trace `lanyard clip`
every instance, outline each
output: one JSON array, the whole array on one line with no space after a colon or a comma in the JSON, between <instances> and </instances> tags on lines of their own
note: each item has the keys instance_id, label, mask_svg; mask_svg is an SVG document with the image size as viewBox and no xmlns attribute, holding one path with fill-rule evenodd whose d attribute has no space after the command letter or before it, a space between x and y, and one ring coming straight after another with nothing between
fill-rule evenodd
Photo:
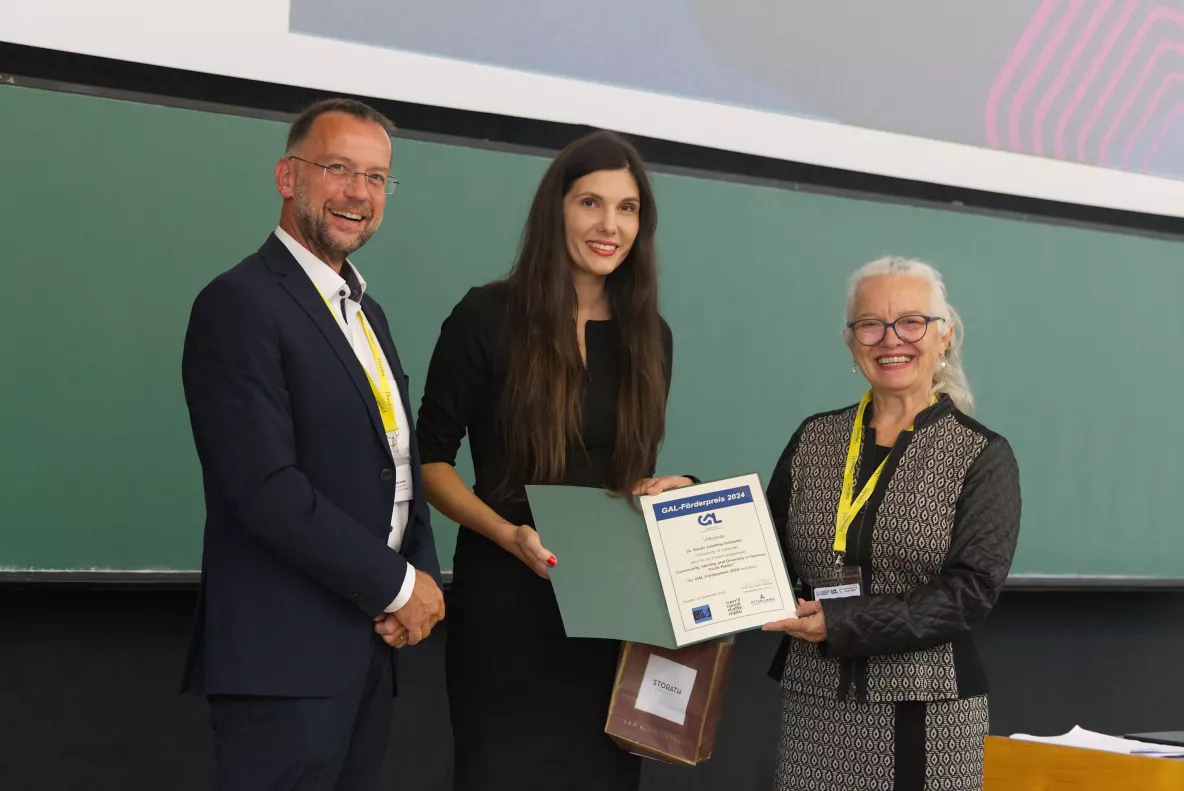
<instances>
[{"instance_id":1,"label":"lanyard clip","mask_svg":"<svg viewBox=\"0 0 1184 791\"><path fill-rule=\"evenodd\" d=\"M845 553L835 552L835 560L834 565L837 567L841 567L844 565Z\"/></svg>"}]
</instances>

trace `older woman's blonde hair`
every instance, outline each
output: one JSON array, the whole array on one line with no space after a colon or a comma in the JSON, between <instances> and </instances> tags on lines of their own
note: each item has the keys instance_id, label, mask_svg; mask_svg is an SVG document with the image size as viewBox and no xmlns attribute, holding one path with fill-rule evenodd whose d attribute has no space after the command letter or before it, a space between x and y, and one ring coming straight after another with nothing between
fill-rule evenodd
<instances>
[{"instance_id":1,"label":"older woman's blonde hair","mask_svg":"<svg viewBox=\"0 0 1184 791\"><path fill-rule=\"evenodd\" d=\"M856 292L862 281L872 277L887 275L913 276L926 280L931 286L930 313L943 318L937 324L943 337L953 328L953 333L944 358L945 366L938 366L935 370L931 391L934 395L942 393L948 395L958 409L968 415L973 414L974 400L967 378L963 369L961 352L964 336L963 322L948 301L946 288L942 276L938 270L929 264L919 260L895 256L888 256L869 262L857 270L848 280L846 315L846 322L850 322Z\"/></svg>"}]
</instances>

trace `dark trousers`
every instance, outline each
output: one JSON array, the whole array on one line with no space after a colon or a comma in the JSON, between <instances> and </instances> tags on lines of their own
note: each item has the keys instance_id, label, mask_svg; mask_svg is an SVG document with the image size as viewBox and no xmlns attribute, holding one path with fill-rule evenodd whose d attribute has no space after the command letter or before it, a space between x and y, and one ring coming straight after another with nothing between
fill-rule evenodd
<instances>
[{"instance_id":1,"label":"dark trousers","mask_svg":"<svg viewBox=\"0 0 1184 791\"><path fill-rule=\"evenodd\" d=\"M229 695L208 695L215 746L217 789L223 791L375 791L379 785L383 759L389 736L393 698L393 681L389 650L381 643L376 643L367 673L341 695L324 698L294 698Z\"/></svg>"}]
</instances>

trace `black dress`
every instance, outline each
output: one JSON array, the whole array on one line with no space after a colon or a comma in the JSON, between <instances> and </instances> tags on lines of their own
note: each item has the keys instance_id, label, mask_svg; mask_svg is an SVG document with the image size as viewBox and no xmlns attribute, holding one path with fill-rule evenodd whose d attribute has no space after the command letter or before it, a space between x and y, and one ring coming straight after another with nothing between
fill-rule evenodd
<instances>
[{"instance_id":1,"label":"black dress","mask_svg":"<svg viewBox=\"0 0 1184 791\"><path fill-rule=\"evenodd\" d=\"M475 789L582 789L635 791L639 782L640 760L614 744L604 731L619 649L617 641L566 638L553 588L519 560L473 530L461 528L458 535L447 618L446 673L455 746L455 791ZM429 368L417 429L423 463L454 462L463 436L468 432L475 471L475 493L511 524L533 524L523 485L529 481L512 478L512 492L500 501L494 494L510 465L498 412L507 364L506 312L510 286L494 284L471 289L444 322ZM587 367L582 404L584 448L568 447L565 484L600 488L609 481L615 442L619 355L614 321L588 321L585 331ZM666 382L670 380L672 334L663 320Z\"/></svg>"}]
</instances>

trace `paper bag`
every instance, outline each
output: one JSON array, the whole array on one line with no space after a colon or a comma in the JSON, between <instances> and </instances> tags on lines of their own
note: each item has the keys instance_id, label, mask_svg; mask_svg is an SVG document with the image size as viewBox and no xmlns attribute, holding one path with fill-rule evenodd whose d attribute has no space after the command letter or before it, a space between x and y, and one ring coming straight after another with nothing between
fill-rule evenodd
<instances>
[{"instance_id":1,"label":"paper bag","mask_svg":"<svg viewBox=\"0 0 1184 791\"><path fill-rule=\"evenodd\" d=\"M723 695L734 646L734 635L673 650L626 641L622 645L605 731L619 746L631 752L672 764L695 765L710 758L714 746L723 703Z\"/></svg>"}]
</instances>

